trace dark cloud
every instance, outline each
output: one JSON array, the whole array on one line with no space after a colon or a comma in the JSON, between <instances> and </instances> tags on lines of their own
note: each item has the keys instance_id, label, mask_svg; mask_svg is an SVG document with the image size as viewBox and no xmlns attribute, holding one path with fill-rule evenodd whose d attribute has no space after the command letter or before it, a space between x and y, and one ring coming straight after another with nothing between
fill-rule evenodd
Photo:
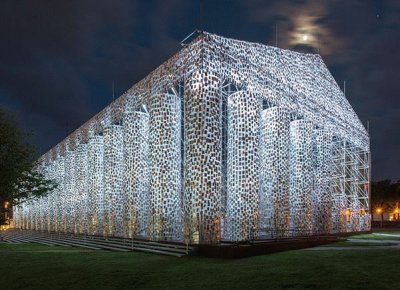
<instances>
[{"instance_id":1,"label":"dark cloud","mask_svg":"<svg viewBox=\"0 0 400 290\"><path fill-rule=\"evenodd\" d=\"M343 0L258 0L240 1L236 0L204 1L202 18L199 14L200 2L179 0L158 1L85 1L24 1L4 0L0 4L0 103L16 113L24 127L35 132L33 142L45 152L65 137L67 121L69 131L80 125L112 100L112 83L115 82L115 94L119 95L181 48L180 41L202 23L205 30L229 37L275 45L276 37L275 32L276 24L278 29L278 46L289 49L302 42L317 47L340 86L346 79L346 95L363 123L370 121L373 162L373 179L391 178L400 180L400 171L397 167L400 162L400 111L399 85L397 79L400 74L400 60L398 53L400 34L400 2L396 0L349 1Z\"/></svg>"},{"instance_id":2,"label":"dark cloud","mask_svg":"<svg viewBox=\"0 0 400 290\"><path fill-rule=\"evenodd\" d=\"M398 167L400 160L399 150L400 146L399 126L400 122L400 101L398 77L400 73L400 58L397 53L400 43L400 3L396 1L374 1L375 5L366 1L333 1L327 6L329 13L325 20L326 25L330 27L334 35L340 36L345 41L345 46L327 59L328 64L340 64L343 68L339 71L333 73L339 83L346 79L347 97L364 123L370 122L371 147L372 151L372 167L373 179L381 179L385 178L400 179L400 171Z\"/></svg>"},{"instance_id":3,"label":"dark cloud","mask_svg":"<svg viewBox=\"0 0 400 290\"><path fill-rule=\"evenodd\" d=\"M39 2L25 1L7 1L0 3L0 35L3 44L0 48L0 74L1 102L16 111L25 127L34 131L34 141L44 151L55 145L65 134L67 129L71 131L109 103L112 99L112 83L115 82L115 95L120 94L166 59L179 48L179 42L172 38L167 31L169 24L178 18L167 17L178 13L168 13L177 8L175 3L163 4L127 1L118 1L118 6L109 1L43 1Z\"/></svg>"}]
</instances>

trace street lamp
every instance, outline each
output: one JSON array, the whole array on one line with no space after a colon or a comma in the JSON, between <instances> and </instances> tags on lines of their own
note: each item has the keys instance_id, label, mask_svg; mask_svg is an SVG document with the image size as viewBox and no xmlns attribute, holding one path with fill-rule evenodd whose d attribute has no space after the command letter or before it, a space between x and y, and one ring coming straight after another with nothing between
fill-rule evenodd
<instances>
[{"instance_id":1,"label":"street lamp","mask_svg":"<svg viewBox=\"0 0 400 290\"><path fill-rule=\"evenodd\" d=\"M377 212L380 216L380 227L382 228L383 219L382 210L383 209L379 208L376 210Z\"/></svg>"}]
</instances>

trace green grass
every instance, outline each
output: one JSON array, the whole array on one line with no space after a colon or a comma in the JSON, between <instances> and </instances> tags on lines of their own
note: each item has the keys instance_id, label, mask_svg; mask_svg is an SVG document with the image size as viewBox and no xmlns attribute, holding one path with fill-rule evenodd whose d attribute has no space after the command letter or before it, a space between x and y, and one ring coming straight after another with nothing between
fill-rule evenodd
<instances>
[{"instance_id":1,"label":"green grass","mask_svg":"<svg viewBox=\"0 0 400 290\"><path fill-rule=\"evenodd\" d=\"M392 250L348 251L313 251L299 250L235 260L227 260L197 257L188 257L178 258L151 254L132 252L123 253L100 251L91 251L75 248L52 247L39 245L18 245L0 244L0 289L146 289L399 289L400 281L400 268L398 264L400 257L400 251Z\"/></svg>"}]
</instances>

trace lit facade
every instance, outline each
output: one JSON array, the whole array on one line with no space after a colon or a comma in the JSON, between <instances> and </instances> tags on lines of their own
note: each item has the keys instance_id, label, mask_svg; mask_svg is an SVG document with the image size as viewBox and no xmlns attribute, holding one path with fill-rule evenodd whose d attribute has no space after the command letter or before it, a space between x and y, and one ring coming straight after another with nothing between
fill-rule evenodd
<instances>
[{"instance_id":1,"label":"lit facade","mask_svg":"<svg viewBox=\"0 0 400 290\"><path fill-rule=\"evenodd\" d=\"M266 238L329 234L370 229L369 191L370 162L369 135L326 67L319 55L299 53L259 44L240 41L203 33L172 57L40 158L38 167L48 178L56 180L59 186L46 197L27 201L14 208L14 219L16 227L41 231L178 241L192 243L216 243L222 240L238 241Z\"/></svg>"}]
</instances>

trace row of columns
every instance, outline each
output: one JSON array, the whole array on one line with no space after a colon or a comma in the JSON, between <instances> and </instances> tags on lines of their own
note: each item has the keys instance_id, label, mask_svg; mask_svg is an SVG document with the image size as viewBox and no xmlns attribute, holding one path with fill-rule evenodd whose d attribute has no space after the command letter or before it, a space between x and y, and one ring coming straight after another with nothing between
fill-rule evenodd
<instances>
[{"instance_id":1,"label":"row of columns","mask_svg":"<svg viewBox=\"0 0 400 290\"><path fill-rule=\"evenodd\" d=\"M180 100L176 95L162 94L152 97L148 113L136 111L128 113L124 116L122 124L113 124L105 128L101 135L92 136L86 144L79 144L74 149L68 148L63 156L58 157L42 169L47 178L55 180L58 184L55 192L38 200L25 202L22 207L15 207L16 226L28 229L109 236L125 236L140 235L154 239L182 239L181 228L181 203L180 118Z\"/></svg>"},{"instance_id":2,"label":"row of columns","mask_svg":"<svg viewBox=\"0 0 400 290\"><path fill-rule=\"evenodd\" d=\"M359 192L346 190L337 192L333 186L334 180L334 128L319 128L310 121L302 119L292 120L288 109L280 107L273 107L263 110L258 96L242 90L229 96L228 101L227 188L227 215L225 221L227 227L224 238L230 240L248 240L258 236L271 237L281 237L326 234L350 231L368 230L370 226L368 208L361 205ZM360 173L358 167L345 168L351 172L351 181L354 188L362 183L367 186L368 177L362 180L357 177ZM345 199L336 200L343 195ZM351 155L345 158L356 158Z\"/></svg>"}]
</instances>

